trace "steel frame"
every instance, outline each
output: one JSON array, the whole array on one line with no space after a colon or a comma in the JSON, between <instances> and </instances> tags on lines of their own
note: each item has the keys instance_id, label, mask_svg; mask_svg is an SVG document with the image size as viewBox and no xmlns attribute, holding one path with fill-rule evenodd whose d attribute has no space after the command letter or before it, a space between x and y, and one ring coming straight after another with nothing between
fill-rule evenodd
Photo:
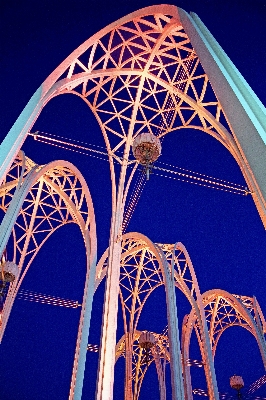
<instances>
[{"instance_id":1,"label":"steel frame","mask_svg":"<svg viewBox=\"0 0 266 400\"><path fill-rule=\"evenodd\" d=\"M155 347L152 351L152 360L156 363L161 400L166 400L165 373L165 364L170 361L173 380L173 399L184 395L178 392L178 388L183 386L181 370L183 371L184 381L185 399L192 399L192 388L190 374L189 347L192 329L196 331L202 355L202 364L205 370L208 388L211 398L215 398L216 394L213 360L220 335L230 326L237 325L247 328L255 337L260 348L264 363L266 367L266 347L263 333L266 331L266 323L260 307L255 298L233 295L221 290L212 290L201 296L194 268L185 247L181 243L155 245L144 235L137 233L129 233L121 237L121 251L119 287L119 295L122 306L125 334L116 346L116 361L122 354L126 361L126 375L125 398L135 400L139 398L142 382L148 367L143 364L143 354L137 342L141 332L137 330L139 318L146 302L151 293L160 286L166 285L166 300L168 307L168 321L171 332L159 335L155 334L157 339ZM95 233L95 225L92 205L89 193L80 174L71 164L64 162L54 162L40 168L20 151L0 190L1 208L7 215L11 213L17 199L21 199L22 207L16 215L16 220L12 230L14 249L13 260L19 265L21 272L16 282L10 286L2 317L1 336L3 334L12 306L23 279L38 251L52 233L62 225L71 222L79 223L82 231L90 230ZM182 331L182 368L180 357L175 357L179 353L177 324L170 319L177 313L168 306L176 303L172 283L185 295L192 307L190 315L185 318ZM93 293L107 274L109 249L107 249L101 258L96 268L95 280ZM80 386L75 383L78 365L76 353L72 382L72 396L77 395L74 389ZM17 196L16 191L27 184L26 197ZM29 185L25 179L30 177ZM178 365L177 371L172 365ZM39 242L35 239L39 235ZM82 324L85 319L81 317Z\"/></svg>"},{"instance_id":2,"label":"steel frame","mask_svg":"<svg viewBox=\"0 0 266 400\"><path fill-rule=\"evenodd\" d=\"M168 335L163 333L161 334L153 333L156 339L156 344L151 350L150 359L149 364L147 364L143 352L139 345L139 338L142 332L137 330L136 330L133 336L132 359L132 376L133 398L135 400L139 399L141 387L143 382L144 377L148 369L152 362L155 362L158 379L160 394L160 400L166 400L166 396L165 373L166 364L170 362L169 345ZM120 356L126 357L126 353L125 349L126 345L126 335L124 335L117 344L116 349L116 362Z\"/></svg>"},{"instance_id":3,"label":"steel frame","mask_svg":"<svg viewBox=\"0 0 266 400\"><path fill-rule=\"evenodd\" d=\"M52 97L65 93L73 93L82 98L88 105L97 118L104 136L109 154L113 179L114 172L112 156L122 165L122 159L116 152L123 147L127 148L124 158L128 152L127 143L131 144L132 138L145 129L162 136L173 130L190 127L200 129L216 138L229 150L236 160L242 171L262 219L265 219L265 200L262 193L264 189L257 181L247 159L246 152L223 109L224 109L212 88L218 75L222 75L221 69L214 74L210 68L213 63L209 60L205 62L206 54L200 54L211 41L218 45L195 15L191 18L182 10L175 7L163 5L146 8L129 15L103 29L81 45L51 74L37 91L11 130L9 136L5 139L3 147L9 148L12 142L12 152L8 155L0 153L3 163L0 171L3 177L8 169L14 156L21 146L28 132L44 106ZM252 110L255 102L259 111L254 110L254 123L262 136L263 118L266 111L241 76L241 83L246 94L251 94ZM235 67L226 59L228 71ZM260 148L259 155L265 152L259 141ZM115 193L115 182L113 181L113 196ZM213 55L214 49L207 49ZM219 47L219 54L225 54ZM235 106L239 100L234 99ZM218 87L217 92L222 96Z\"/></svg>"},{"instance_id":4,"label":"steel frame","mask_svg":"<svg viewBox=\"0 0 266 400\"><path fill-rule=\"evenodd\" d=\"M140 133L148 131L162 137L169 132L188 127L202 130L220 141L231 153L240 167L264 225L266 226L265 200L266 190L263 174L266 159L263 138L265 127L265 110L255 95L196 15L191 17L182 10L170 5L162 5L145 8L127 16L101 30L76 49L45 81L35 93L11 129L0 148L0 181L3 182L18 152L42 109L50 99L61 94L72 93L84 100L98 121L106 143L110 164L112 187L112 215L102 335L101 351L98 378L97 400L112 399L115 356L115 339L119 286L119 262L121 257L122 223L126 198L137 164L131 157L132 140ZM190 292L191 302L196 302L202 323L201 333L208 360L209 391L216 400L218 395L207 336L207 330L199 294ZM12 215L17 215L35 174L40 178L40 171L31 171L14 195L12 202L18 207ZM8 217L3 222L3 243L7 241L15 220L7 213ZM168 300L170 316L176 336L176 318L173 307L173 300ZM70 397L81 398L82 376L77 389L72 389ZM168 284L167 295L172 292L173 280L165 266ZM156 248L162 263L166 265L161 248ZM114 160L120 164L119 174L114 167ZM180 381L174 390L182 392ZM135 167L129 173L127 167L133 163ZM176 358L180 353L175 348ZM189 285L186 291L189 296Z\"/></svg>"},{"instance_id":5,"label":"steel frame","mask_svg":"<svg viewBox=\"0 0 266 400\"><path fill-rule=\"evenodd\" d=\"M190 365L204 366L209 397L213 399L216 394L208 382L215 381L215 373L210 372L210 367L213 363L218 342L223 332L228 328L234 326L241 326L253 334L259 346L263 362L266 369L266 345L264 335L266 331L266 323L260 307L256 299L245 296L233 295L223 290L212 290L201 295L199 289L194 269L186 249L180 242L174 245L166 244L157 244L156 247L162 249L174 275L175 285L185 295L192 306L190 314L184 318L182 330L182 368L184 380L185 400L193 400L193 392L190 373ZM139 398L141 386L148 367L143 361L144 357L138 343L138 339L141 333L138 329L138 321L147 299L154 290L164 284L164 278L149 241L144 236L137 233L129 233L123 236L120 269L120 299L123 312L125 333L116 346L116 361L121 356L125 357L126 363L126 375L127 389L125 393L125 399L131 398L135 400ZM153 333L157 339L155 348L153 349L151 362L155 361L158 377L161 400L166 399L165 374L165 362L172 363L168 334L166 330L162 335ZM95 290L106 276L108 265L108 250L105 251L97 266ZM197 362L190 359L189 350L192 330L195 329L202 357L202 361ZM204 324L208 332L204 331ZM128 338L131 334L130 344Z\"/></svg>"},{"instance_id":6,"label":"steel frame","mask_svg":"<svg viewBox=\"0 0 266 400\"><path fill-rule=\"evenodd\" d=\"M255 338L259 347L263 363L266 370L266 344L264 335L265 331L265 320L259 305L254 297L253 298L245 296L233 295L223 290L214 289L204 293L202 297L206 319L212 350L212 355L214 359L219 339L225 330L233 326L239 326L248 330ZM189 315L184 318L182 330L182 350L183 360L189 360L189 350L192 331L195 330L202 356L202 363L207 374L206 367L204 350L202 347L198 321L194 309L192 309ZM193 397L189 364L185 363L184 368L185 391L187 400L192 400Z\"/></svg>"},{"instance_id":7,"label":"steel frame","mask_svg":"<svg viewBox=\"0 0 266 400\"><path fill-rule=\"evenodd\" d=\"M122 250L120 264L120 297L123 313L126 344L125 348L126 370L126 388L125 399L132 399L132 362L133 340L141 312L148 297L157 287L167 283L165 271L169 270L174 285L185 294L199 322L199 332L204 361L208 388L211 398L218 396L218 392L210 343L203 305L199 288L192 262L184 246L180 242L174 245L164 244L154 245L148 238L138 233L129 233L122 236ZM177 361L171 361L171 378L177 376L179 384L183 387L183 377L179 376L182 369L181 363L178 327L174 329L175 335L170 327L176 324L170 319L176 314L176 310L170 311L170 307L177 302L173 296L167 296L166 300L168 308L169 341L170 355L171 360L175 360L179 354ZM97 266L95 290L106 275L108 268L108 248L101 258ZM135 387L133 400L137 399L139 392ZM160 253L155 249L161 249ZM176 384L172 382L172 388ZM173 398L177 398L173 392ZM166 294L170 291L166 289ZM164 262L160 263L163 258Z\"/></svg>"},{"instance_id":8,"label":"steel frame","mask_svg":"<svg viewBox=\"0 0 266 400\"><path fill-rule=\"evenodd\" d=\"M43 166L39 166L20 152L16 158L0 189L1 205L0 207L5 213L1 226L0 248L3 253L11 234L10 242L13 242L13 261L19 266L19 274L9 288L1 316L0 335L1 341L3 336L13 304L23 280L39 250L56 230L67 223L75 223L79 226L85 245L87 264L83 299L77 338L70 392L71 397L82 386L85 362L93 294L96 265L96 227L92 200L86 182L78 170L71 163L64 161L55 161Z\"/></svg>"},{"instance_id":9,"label":"steel frame","mask_svg":"<svg viewBox=\"0 0 266 400\"><path fill-rule=\"evenodd\" d=\"M147 299L154 289L164 284L166 293L167 315L169 327L169 337L171 358L173 361L171 365L172 394L173 398L184 398L183 389L182 367L181 360L178 328L173 275L165 257L163 252L146 237L139 233L129 233L122 236L121 245L121 259L119 263L120 267L119 291L124 322L125 338L125 357L126 361L125 396L126 399L136 399L140 390L135 387L133 396L132 389L132 353L134 338L139 318L144 305ZM108 273L108 254L109 250L108 248L101 258L97 266L95 290L101 281Z\"/></svg>"}]
</instances>

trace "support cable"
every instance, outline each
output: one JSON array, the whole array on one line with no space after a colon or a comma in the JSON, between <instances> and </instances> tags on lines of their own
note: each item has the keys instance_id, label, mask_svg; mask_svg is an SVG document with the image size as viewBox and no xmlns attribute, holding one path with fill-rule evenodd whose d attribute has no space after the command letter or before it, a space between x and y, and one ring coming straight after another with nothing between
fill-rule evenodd
<instances>
[{"instance_id":1,"label":"support cable","mask_svg":"<svg viewBox=\"0 0 266 400\"><path fill-rule=\"evenodd\" d=\"M21 289L18 293L17 297L18 299L32 302L36 302L57 306L69 308L77 308L82 306L78 303L78 301L70 300L62 298L44 294L34 292L27 290Z\"/></svg>"},{"instance_id":2,"label":"support cable","mask_svg":"<svg viewBox=\"0 0 266 400\"><path fill-rule=\"evenodd\" d=\"M205 187L245 196L251 193L247 188L242 185L234 183L207 175L186 169L166 163L157 161L156 166L153 166L153 174L158 176ZM103 146L89 144L85 142L46 133L38 131L34 133L29 133L35 140L45 144L50 145L91 157L109 162L109 158L108 154ZM146 184L145 176L141 167L138 168L139 175L131 193L127 206L126 206L122 228L123 233L125 232L128 226ZM169 110L166 118L168 124L168 119L172 119L173 110ZM174 101L169 97L167 104ZM159 134L160 127L156 132ZM183 81L181 85L186 84Z\"/></svg>"},{"instance_id":3,"label":"support cable","mask_svg":"<svg viewBox=\"0 0 266 400\"><path fill-rule=\"evenodd\" d=\"M220 190L228 191L237 194L247 195L251 193L245 186L214 177L166 163L158 161L156 166L153 167L153 170L161 171L167 174L173 175L176 177L154 173L156 175L177 180L180 180L184 182L196 184ZM35 138L34 139L43 143L55 146L89 156L95 157L108 162L108 153L103 151L85 146L83 145L94 146L84 142L78 142L84 145L71 143L72 140L57 136L61 140L53 138L51 141L50 134L37 132L35 133L28 133ZM100 157L97 155L99 154L107 158ZM137 189L140 183L135 185ZM101 148L99 145L94 147ZM181 177L177 179L176 175ZM138 178L142 181L142 177Z\"/></svg>"}]
</instances>

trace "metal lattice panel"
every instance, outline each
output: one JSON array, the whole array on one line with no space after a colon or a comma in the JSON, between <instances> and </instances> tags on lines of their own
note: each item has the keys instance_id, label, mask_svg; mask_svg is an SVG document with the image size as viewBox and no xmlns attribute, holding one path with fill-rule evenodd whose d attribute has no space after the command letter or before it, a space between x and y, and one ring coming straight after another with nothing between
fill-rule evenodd
<instances>
[{"instance_id":1,"label":"metal lattice panel","mask_svg":"<svg viewBox=\"0 0 266 400\"><path fill-rule=\"evenodd\" d=\"M218 342L223 332L228 328L234 326L239 326L243 327L252 333L257 338L257 332L255 328L256 324L255 312L254 299L246 296L232 295L226 292L219 290L221 291L212 291L202 296L205 310L207 325L208 325L211 342L214 355L216 350Z\"/></svg>"},{"instance_id":2,"label":"metal lattice panel","mask_svg":"<svg viewBox=\"0 0 266 400\"><path fill-rule=\"evenodd\" d=\"M176 18L159 14L138 17L110 29L106 28L98 34L97 40L90 44L83 53L73 61L64 74L67 78L57 82L58 90L55 94L72 93L83 98L101 122L101 126L109 145L107 150L121 162L117 152L126 141L129 131L135 136L144 131L148 131L160 137L177 128L191 127L203 130L219 139L226 147L230 147L228 142L230 129L220 104L215 94L185 31Z\"/></svg>"},{"instance_id":3,"label":"metal lattice panel","mask_svg":"<svg viewBox=\"0 0 266 400\"><path fill-rule=\"evenodd\" d=\"M37 117L48 101L57 95L71 93L83 99L95 115L105 139L110 165L112 185L112 218L109 251L104 254L98 265L95 288L106 274L107 278L96 396L97 400L112 398L115 356L115 335L117 324L118 294L121 299L125 331L124 349L126 362L126 376L125 399L132 400L137 398L143 377L141 349L134 344L139 317L147 298L155 288L165 284L172 377L172 398L184 398L175 297L175 286L183 292L192 306L192 312L183 326L185 349L183 360L184 371L189 367L188 348L192 326L196 329L206 375L209 397L218 399L218 392L207 328L214 351L221 333L228 327L236 324L246 327L255 335L261 347L262 354L266 354L265 344L262 338L261 316L249 300L217 294L203 301L191 260L183 245L155 245L141 234L122 235L125 203L138 162L131 158L133 141L140 134L151 134L161 138L168 133L183 128L195 128L208 133L223 144L239 164L262 219L265 220L265 201L260 186L265 189L260 169L264 162L261 156L256 160L261 151L260 142L254 141L255 157L248 140L242 138L241 125L243 119L251 136L257 140L260 134L256 129L262 120L252 113L257 104L244 97L250 93L244 84L235 80L228 60L216 69L219 59L219 49L213 50L210 36L204 37L197 19L189 25L184 11L173 6L161 5L140 10L108 26L81 45L51 74L36 92L5 140L1 166L1 183L7 173L1 192L1 206L8 216L16 216L16 221L3 217L5 238L1 240L1 253L4 249L13 227L14 258L21 272L20 276L10 287L4 310L3 331L19 286L36 254L47 238L60 226L73 221L80 226L87 250L93 249L91 258L87 257L87 273L69 398L80 398L85 365L86 336L89 330L94 281L96 241L92 204L86 184L79 172L69 163L61 162L39 167L22 157L14 158ZM210 77L215 69L212 84L221 99L220 103L203 68L203 63ZM231 100L240 119L231 116ZM191 28L196 31L201 44L193 40ZM221 89L217 83L228 85L227 90ZM235 100L237 90L244 96ZM132 380L136 382L134 396L132 390ZM221 105L230 117L230 124ZM93 236L88 231L92 224ZM134 169L127 168L132 163Z\"/></svg>"},{"instance_id":4,"label":"metal lattice panel","mask_svg":"<svg viewBox=\"0 0 266 400\"><path fill-rule=\"evenodd\" d=\"M8 242L8 258L13 260L19 267L19 275L13 283L9 284L8 292L1 315L1 321L0 334L2 338L13 303L23 280L37 253L45 242L59 227L68 223L78 223L87 247L86 231L92 230L92 242L94 247L95 224L92 203L88 188L80 172L71 163L60 161L51 163L44 166L38 166L21 152L16 158L0 190L1 208L6 213L14 207L18 190L25 188L26 192L12 230L12 234ZM96 251L92 248L92 254Z\"/></svg>"}]
</instances>

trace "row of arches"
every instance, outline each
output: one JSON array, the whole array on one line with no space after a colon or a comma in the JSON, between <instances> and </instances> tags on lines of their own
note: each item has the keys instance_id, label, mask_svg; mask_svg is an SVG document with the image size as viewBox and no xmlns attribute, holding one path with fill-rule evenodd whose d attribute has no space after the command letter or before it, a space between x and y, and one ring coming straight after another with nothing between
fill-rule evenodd
<instances>
[{"instance_id":1,"label":"row of arches","mask_svg":"<svg viewBox=\"0 0 266 400\"><path fill-rule=\"evenodd\" d=\"M141 386L148 366L143 363L143 354L138 345L138 340L141 333L138 329L139 318L148 298L156 288L166 285L166 301L168 305L168 322L173 326L164 334L155 333L157 340L152 352L158 373L161 399L166 399L165 372L161 361L173 364L172 360L179 352L179 345L177 319L172 318L176 313L175 294L171 283L185 295L191 306L191 313L184 318L181 336L181 355L177 365L182 362L182 368L184 377L185 399L192 399L192 389L190 373L191 358L189 353L192 330L195 330L199 344L209 392L211 391L214 371L210 367L213 363L218 342L223 332L229 327L238 325L248 330L256 339L261 352L263 362L266 367L266 347L264 337L266 324L261 310L255 298L234 295L222 290L212 290L201 295L195 272L188 253L183 244L154 244L146 237L139 233L129 233L122 236L121 249L119 292L124 323L124 335L116 346L116 359L124 355L126 362L126 382L130 382L125 392L135 400L139 398ZM0 333L2 338L16 296L24 278L38 252L48 238L61 226L68 223L78 223L83 236L88 259L87 278L91 282L91 286L86 285L86 290L91 290L91 295L85 294L84 298L91 299L102 280L106 278L108 261L108 248L103 254L94 271L96 255L96 233L92 202L87 186L78 170L68 162L54 162L44 166L39 166L20 152L13 164L1 188L1 208L6 214L2 221L4 226L13 209L17 210L14 224L12 228L8 247L13 249L12 259L18 266L20 272L15 281L10 284L1 317ZM23 198L19 196L21 202L15 207L18 189L25 194ZM84 302L81 317L83 325L86 305ZM80 347L81 331L78 336Z\"/></svg>"},{"instance_id":2,"label":"row of arches","mask_svg":"<svg viewBox=\"0 0 266 400\"><path fill-rule=\"evenodd\" d=\"M66 161L55 161L43 166L39 166L20 152L14 161L1 187L1 208L5 213L1 226L2 233L0 246L2 253L8 246L8 256L18 267L18 273L13 282L9 284L8 290L1 315L0 338L2 340L12 307L20 287L31 265L39 251L51 235L62 226L73 222L79 226L84 241L86 256L86 272L82 306L78 331L71 386L72 393L75 387L79 367L84 373L86 355L86 351L93 292L97 249L95 216L91 196L87 185L83 177L74 165ZM2 269L6 268L4 263Z\"/></svg>"},{"instance_id":3,"label":"row of arches","mask_svg":"<svg viewBox=\"0 0 266 400\"><path fill-rule=\"evenodd\" d=\"M120 287L120 263L124 237L121 236L125 203L132 178L137 167L136 161L130 159L131 144L136 136L146 130L161 137L173 130L188 127L200 129L216 138L231 152L241 169L261 217L265 223L265 184L261 170L265 162L261 136L264 112L257 100L236 73L234 68L195 16L188 16L184 11L173 6L161 5L140 10L108 26L79 46L45 81L35 93L4 140L0 150L0 180L6 185L2 191L4 200L3 209L7 211L2 223L3 233L0 244L0 249L2 253L12 232L16 243L14 254L33 258L37 250L52 231L67 222L75 222L80 226L87 251L88 264L82 310L83 320L80 325L70 396L81 396L83 374L76 386L78 359L84 371L86 335L82 333L88 331L94 284L96 249L96 236L92 202L85 182L75 167L66 162L55 162L41 167L22 161L16 185L4 180L27 135L41 111L50 99L63 93L72 93L82 98L94 114L99 124L105 140L110 164L112 187L112 216L107 274L106 294L97 399L111 396L113 381L114 340L117 323L117 300ZM178 287L188 299L196 316L199 339L205 358L204 364L210 396L214 399L218 396L203 300L189 256L182 245L154 245L146 238L138 238L146 243L154 258L152 263L159 265L161 279L166 288L167 307L171 359L173 396L182 398L181 358L178 346L178 329L174 285ZM124 304L123 308L125 331L130 334L127 340L127 352L131 351L134 330L147 295L145 291L140 291L139 298L128 293L125 286L120 296ZM4 328L14 300L18 278L10 285L7 302L4 307L2 322ZM156 277L154 287L160 284L158 273L146 280L139 275L139 269L135 269L137 283L145 285ZM130 285L133 278L127 274L127 258L122 270L123 281ZM91 215L89 222L81 209L85 198ZM53 205L52 215L46 211L48 197ZM121 165L119 180L114 167L114 161ZM144 252L137 261L146 265L146 256ZM131 376L131 362L126 365L127 375ZM13 198L7 210L9 193L13 191ZM126 395L132 397L130 384L126 388ZM32 244L34 250L30 254L27 247ZM36 213L40 210L45 215L44 219ZM127 167L134 164L133 170L129 173ZM103 264L100 275L105 273ZM78 194L77 184L82 188ZM252 136L246 138L245 132ZM23 209L25 200L28 205ZM45 223L48 229L42 229ZM22 260L19 267L22 272Z\"/></svg>"},{"instance_id":4,"label":"row of arches","mask_svg":"<svg viewBox=\"0 0 266 400\"><path fill-rule=\"evenodd\" d=\"M123 313L125 334L116 346L116 359L120 356L124 356L127 362L133 365L130 376L126 376L126 381L134 382L133 393L133 400L138 399L142 382L148 366L143 362L143 354L138 345L138 340L141 333L138 329L138 322L146 300L156 288L165 284L163 269L168 267L176 288L180 290L191 304L191 313L184 318L181 337L181 355L185 386L185 399L193 399L193 394L190 373L190 368L193 363L190 356L191 331L195 330L202 357L200 364L204 367L209 393L211 392L211 382L213 378L214 366L212 371L210 367L213 362L219 339L225 330L233 326L240 326L248 330L255 338L259 346L264 367L266 367L266 346L264 337L265 329L265 319L255 298L233 295L223 290L211 290L201 295L193 266L189 256L183 244L159 244L155 245L146 237L138 233L128 233L123 236L120 270L120 297ZM159 380L161 399L165 399L165 378L161 373L166 369L159 367L158 357L171 362L168 333L163 334L156 333L157 341L152 353L157 369ZM97 266L95 290L106 274L108 250L103 255ZM129 335L132 335L130 351L126 350ZM166 265L162 266L161 261L165 256ZM158 259L158 250L162 252Z\"/></svg>"}]
</instances>

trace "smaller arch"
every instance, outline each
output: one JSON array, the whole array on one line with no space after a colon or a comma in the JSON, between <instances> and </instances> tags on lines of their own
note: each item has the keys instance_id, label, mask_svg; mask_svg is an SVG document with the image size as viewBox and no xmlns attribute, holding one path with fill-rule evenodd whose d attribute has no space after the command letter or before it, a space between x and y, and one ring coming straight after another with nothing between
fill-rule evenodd
<instances>
[{"instance_id":1,"label":"smaller arch","mask_svg":"<svg viewBox=\"0 0 266 400\"><path fill-rule=\"evenodd\" d=\"M181 369L181 362L178 327L177 325L176 308L174 285L184 293L190 303L200 322L199 334L204 360L204 366L207 378L208 387L214 398L218 398L218 393L214 368L204 310L202 299L194 269L188 253L185 247L182 243L170 244L160 244L154 245L148 238L138 233L128 233L122 236L122 241L121 268L126 270L127 266L125 261L128 257L134 259L128 264L131 272L135 261L135 273L140 283L140 271L143 267L143 261L135 260L136 254L142 254L148 250L149 254L149 261L153 266L151 267L158 276L163 275L163 280L158 280L145 294L140 307L137 310L136 318L133 324L132 313L132 309L135 316L135 305L127 310L121 292L121 285L123 285L120 280L120 296L123 310L125 331L127 334L128 357L131 357L131 351L133 344L133 337L141 311L148 297L155 288L165 283L166 288L169 335L171 359L176 361L171 362L171 368L175 369L170 376L175 376L180 380L178 385L184 387L180 373ZM95 291L99 284L106 274L108 251L107 249L97 265ZM135 276L129 287L126 297L127 299L135 297L131 304L136 304L136 297L139 301L138 284L135 289ZM131 371L131 362L128 362L127 368ZM125 270L124 276L128 279L128 275ZM131 323L127 320L127 312ZM175 387L176 392L179 389ZM177 367L180 371L176 371Z\"/></svg>"},{"instance_id":2,"label":"smaller arch","mask_svg":"<svg viewBox=\"0 0 266 400\"><path fill-rule=\"evenodd\" d=\"M132 395L131 380L132 372L131 367L132 358L133 338L141 311L148 297L155 288L161 285L165 285L167 309L167 316L169 328L169 335L171 358L171 375L173 396L183 399L183 389L182 372L177 317L173 276L171 274L169 266L164 254L159 246L155 245L152 241L142 234L134 232L123 235L121 239L122 250L120 271L122 270L120 281L120 296L122 304L122 310L124 318L124 326L127 337L126 344L126 351L128 354L126 360L126 381L128 385L126 391L128 400ZM107 249L97 265L95 289L97 287L107 272L107 263L108 251ZM134 261L129 263L130 273L134 269L133 275L127 273L127 258ZM146 268L147 263L147 272L141 277L142 270ZM123 281L125 279L128 284L128 290ZM149 283L150 276L152 283ZM127 294L123 294L124 289ZM146 254L148 259L145 260ZM129 300L129 305L126 304Z\"/></svg>"},{"instance_id":3,"label":"smaller arch","mask_svg":"<svg viewBox=\"0 0 266 400\"><path fill-rule=\"evenodd\" d=\"M156 339L156 343L151 349L151 355L152 357L148 365L145 361L145 356L143 352L139 345L139 338L142 332L137 330L136 330L134 334L133 340L132 365L133 366L132 371L133 393L133 399L138 400L143 380L148 369L152 362L155 362L159 384L160 394L160 400L166 400L165 373L165 364L170 362L169 345L168 337L164 332L160 334L155 333L151 332ZM126 335L123 335L119 341L116 346L116 362L120 356L126 358ZM163 360L163 365L161 364L161 360Z\"/></svg>"},{"instance_id":4,"label":"smaller arch","mask_svg":"<svg viewBox=\"0 0 266 400\"><path fill-rule=\"evenodd\" d=\"M29 219L23 218L26 225L23 247L20 256L19 265L20 273L9 288L2 314L0 332L0 337L2 338L16 295L26 273L38 251L52 233L56 229L66 222L73 222L79 225L84 241L86 252L86 261L87 265L82 306L80 317L70 392L70 400L78 393L81 395L86 356L86 352L90 321L96 266L96 226L93 205L90 193L85 180L77 168L67 161L54 161L44 166L40 166L27 162L30 167L24 177L25 168L23 165L21 175L18 179L14 178L13 185L17 185L1 225L0 254L3 252L18 217L23 210L23 206L28 194L31 194L32 206L32 212ZM51 226L50 232L46 233L41 243L37 243L29 262L22 273L22 268L29 244L39 207L39 205L44 213L44 205L42 201L43 197L46 203L49 196L54 199L60 198L52 204L59 215L55 229ZM1 194L5 195L8 192L4 189ZM67 210L67 218L63 210L63 209ZM17 235L13 236L17 241Z\"/></svg>"},{"instance_id":5,"label":"smaller arch","mask_svg":"<svg viewBox=\"0 0 266 400\"><path fill-rule=\"evenodd\" d=\"M259 347L264 366L266 369L266 345L262 330L256 320L257 311L259 307L255 299L245 296L233 295L221 289L214 289L204 293L202 296L210 340L213 358L214 358L219 340L224 331L232 326L239 326L248 330L255 338ZM184 357L189 359L189 349L192 331L195 328L204 364L204 356L199 334L199 324L194 310L192 309L189 315L184 318L182 330L182 352ZM192 390L191 385L190 368L185 368L186 394L188 400L192 399ZM263 314L259 319L264 320Z\"/></svg>"}]
</instances>

